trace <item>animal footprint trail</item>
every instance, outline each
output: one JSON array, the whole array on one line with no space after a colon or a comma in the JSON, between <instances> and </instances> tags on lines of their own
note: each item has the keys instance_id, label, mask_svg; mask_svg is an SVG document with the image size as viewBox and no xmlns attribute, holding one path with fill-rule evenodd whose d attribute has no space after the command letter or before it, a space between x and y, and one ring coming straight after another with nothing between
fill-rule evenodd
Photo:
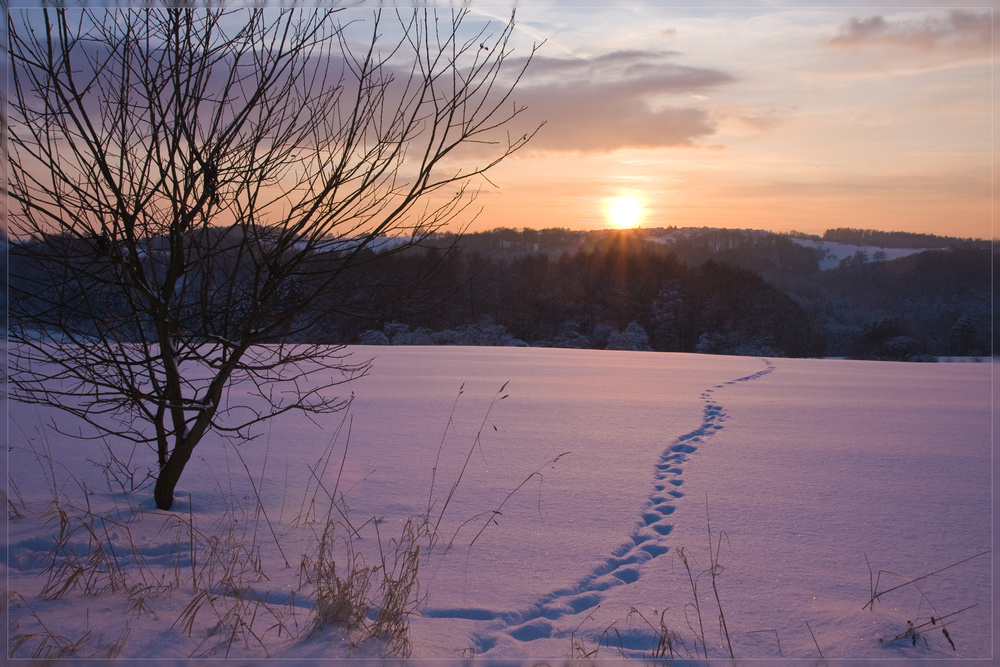
<instances>
[{"instance_id":1,"label":"animal footprint trail","mask_svg":"<svg viewBox=\"0 0 1000 667\"><path fill-rule=\"evenodd\" d=\"M521 611L483 615L482 610L456 609L426 609L423 613L429 616L493 621L493 625L472 637L476 653L481 654L493 648L504 633L518 643L567 636L579 622L554 624L564 617L588 613L600 605L607 590L619 586L633 584L640 579L643 565L669 552L666 539L674 527L670 518L677 508L676 503L683 495L681 474L689 456L708 439L723 429L728 416L722 405L714 399L715 392L734 384L753 381L774 371L774 362L764 359L765 368L759 372L719 384L705 390L699 396L704 402L701 424L693 430L677 437L666 447L655 464L653 488L629 537L573 585L549 593L541 597L529 608Z\"/></svg>"}]
</instances>

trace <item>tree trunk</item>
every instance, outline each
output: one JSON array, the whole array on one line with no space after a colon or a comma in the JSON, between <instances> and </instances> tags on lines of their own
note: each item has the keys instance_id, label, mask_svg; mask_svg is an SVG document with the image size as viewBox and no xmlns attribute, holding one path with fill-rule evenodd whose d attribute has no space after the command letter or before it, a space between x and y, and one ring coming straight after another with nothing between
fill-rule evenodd
<instances>
[{"instance_id":1,"label":"tree trunk","mask_svg":"<svg viewBox=\"0 0 1000 667\"><path fill-rule=\"evenodd\" d=\"M170 510L173 504L175 487L190 457L196 443L186 440L176 445L165 465L160 469L154 489L154 500L157 507L162 510Z\"/></svg>"}]
</instances>

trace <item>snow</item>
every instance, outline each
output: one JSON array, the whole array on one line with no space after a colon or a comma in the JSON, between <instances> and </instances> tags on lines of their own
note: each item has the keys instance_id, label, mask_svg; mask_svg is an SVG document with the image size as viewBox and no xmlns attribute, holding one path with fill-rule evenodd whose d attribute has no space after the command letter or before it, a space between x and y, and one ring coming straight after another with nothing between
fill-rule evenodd
<instances>
[{"instance_id":1,"label":"snow","mask_svg":"<svg viewBox=\"0 0 1000 667\"><path fill-rule=\"evenodd\" d=\"M918 364L532 348L355 347L355 356L376 359L371 374L350 384L355 397L349 415L330 415L317 423L284 414L249 443L235 445L216 438L201 443L182 478L172 513L154 509L148 487L131 494L131 479L107 482L100 465L115 465L103 442L69 441L45 425L63 414L11 402L9 409L7 585L11 636L32 635L15 655L29 658L44 631L79 644L80 657L119 641L122 659L225 657L313 664L313 658L378 658L386 651L384 640L363 641L339 628L326 628L307 639L315 593L301 575L302 556L314 557L325 489L338 485L359 535L353 547L373 563L410 516L439 513L455 480L461 480L441 519L438 543L422 549L418 584L426 598L409 620L413 659L458 660L472 656L513 661L648 657L656 650L660 618L691 653L702 654L690 582L679 556L682 548L696 577L708 656L740 659L863 660L865 664L912 659L989 659L992 655L992 554L978 555L992 548L992 363ZM115 557L132 588L87 595L77 589L56 600L39 599L59 527L52 496L67 513L116 545ZM216 575L205 605L187 627L185 611L197 600L190 579L213 563L239 565L233 587ZM153 466L153 452L112 444L117 460ZM937 625L918 628L918 637L891 641L908 628L968 608L946 620L954 651ZM884 595L870 610L869 563L881 590L951 567ZM68 542L78 557L88 553L87 530L81 527ZM717 558L717 602L709 573L709 528ZM210 633L226 617L231 641ZM723 611L730 642L720 633L719 606Z\"/></svg>"},{"instance_id":2,"label":"snow","mask_svg":"<svg viewBox=\"0 0 1000 667\"><path fill-rule=\"evenodd\" d=\"M842 260L851 258L858 252L864 253L869 261L874 260L875 253L882 252L885 260L891 260L922 252L926 248L885 248L873 246L858 245L794 238L794 242L806 247L814 248L825 252L819 263L821 270L829 270L837 267Z\"/></svg>"}]
</instances>

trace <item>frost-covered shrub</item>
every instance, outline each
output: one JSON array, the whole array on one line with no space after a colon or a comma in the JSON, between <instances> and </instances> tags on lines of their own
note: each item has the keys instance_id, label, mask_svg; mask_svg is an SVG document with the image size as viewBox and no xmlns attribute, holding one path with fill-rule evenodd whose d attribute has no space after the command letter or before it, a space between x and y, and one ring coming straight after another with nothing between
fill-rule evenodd
<instances>
[{"instance_id":1,"label":"frost-covered shrub","mask_svg":"<svg viewBox=\"0 0 1000 667\"><path fill-rule=\"evenodd\" d=\"M699 353L717 353L721 346L719 340L722 337L717 333L702 333L699 338L698 342L695 347L695 351Z\"/></svg>"},{"instance_id":2,"label":"frost-covered shrub","mask_svg":"<svg viewBox=\"0 0 1000 667\"><path fill-rule=\"evenodd\" d=\"M591 342L589 338L579 332L579 325L575 322L565 322L553 341L553 347L579 349L586 349L591 347Z\"/></svg>"},{"instance_id":3,"label":"frost-covered shrub","mask_svg":"<svg viewBox=\"0 0 1000 667\"><path fill-rule=\"evenodd\" d=\"M419 328L412 332L406 323L390 322L383 327L383 331L388 340L391 345L434 345L429 329L424 328Z\"/></svg>"},{"instance_id":4,"label":"frost-covered shrub","mask_svg":"<svg viewBox=\"0 0 1000 667\"><path fill-rule=\"evenodd\" d=\"M865 323L862 333L852 348L850 357L862 359L897 361L910 360L925 353L921 342L909 334L905 325L893 317L886 317Z\"/></svg>"},{"instance_id":5,"label":"frost-covered shrub","mask_svg":"<svg viewBox=\"0 0 1000 667\"><path fill-rule=\"evenodd\" d=\"M383 332L375 330L369 330L362 333L359 337L360 344L367 345L389 345L390 343L389 339Z\"/></svg>"},{"instance_id":6,"label":"frost-covered shrub","mask_svg":"<svg viewBox=\"0 0 1000 667\"><path fill-rule=\"evenodd\" d=\"M607 344L605 349L610 350L650 351L651 349L646 331L637 323L633 321L629 323L623 332L613 332L609 335Z\"/></svg>"},{"instance_id":7,"label":"frost-covered shrub","mask_svg":"<svg viewBox=\"0 0 1000 667\"><path fill-rule=\"evenodd\" d=\"M485 346L528 346L524 342L511 336L502 325L495 324L490 318L484 317L479 323L462 326L453 330L444 330L430 335L434 343L444 345Z\"/></svg>"},{"instance_id":8,"label":"frost-covered shrub","mask_svg":"<svg viewBox=\"0 0 1000 667\"><path fill-rule=\"evenodd\" d=\"M826 343L824 355L828 357L845 357L850 355L852 350L862 333L861 325L841 323L829 317L822 325L820 332Z\"/></svg>"},{"instance_id":9,"label":"frost-covered shrub","mask_svg":"<svg viewBox=\"0 0 1000 667\"><path fill-rule=\"evenodd\" d=\"M900 335L892 338L886 341L883 346L885 354L891 359L896 360L905 360L917 355L919 346L919 341L912 337L904 335Z\"/></svg>"},{"instance_id":10,"label":"frost-covered shrub","mask_svg":"<svg viewBox=\"0 0 1000 667\"><path fill-rule=\"evenodd\" d=\"M391 338L392 345L434 345L435 343L429 330L425 328L417 328L416 330L399 333Z\"/></svg>"},{"instance_id":11,"label":"frost-covered shrub","mask_svg":"<svg viewBox=\"0 0 1000 667\"><path fill-rule=\"evenodd\" d=\"M468 337L463 327L457 330L447 329L432 333L431 337L434 343L438 345L468 345L473 344L468 342Z\"/></svg>"},{"instance_id":12,"label":"frost-covered shrub","mask_svg":"<svg viewBox=\"0 0 1000 667\"><path fill-rule=\"evenodd\" d=\"M613 333L617 333L617 329L612 324L605 322L600 322L594 326L589 338L593 347L599 349L605 348L608 343L610 337Z\"/></svg>"},{"instance_id":13,"label":"frost-covered shrub","mask_svg":"<svg viewBox=\"0 0 1000 667\"><path fill-rule=\"evenodd\" d=\"M394 339L398 336L410 333L410 329L407 324L393 321L388 323L383 327L383 331L389 340L395 344Z\"/></svg>"},{"instance_id":14,"label":"frost-covered shrub","mask_svg":"<svg viewBox=\"0 0 1000 667\"><path fill-rule=\"evenodd\" d=\"M986 356L990 354L991 347L992 327L991 314L988 306L981 309L963 313L949 331L949 351L951 355L968 356Z\"/></svg>"},{"instance_id":15,"label":"frost-covered shrub","mask_svg":"<svg viewBox=\"0 0 1000 667\"><path fill-rule=\"evenodd\" d=\"M767 345L761 344L740 344L731 348L730 354L738 356L769 357L784 356Z\"/></svg>"},{"instance_id":16,"label":"frost-covered shrub","mask_svg":"<svg viewBox=\"0 0 1000 667\"><path fill-rule=\"evenodd\" d=\"M783 351L774 349L768 342L747 334L735 331L726 333L716 332L702 333L695 349L699 353L763 357L769 357L784 356Z\"/></svg>"}]
</instances>

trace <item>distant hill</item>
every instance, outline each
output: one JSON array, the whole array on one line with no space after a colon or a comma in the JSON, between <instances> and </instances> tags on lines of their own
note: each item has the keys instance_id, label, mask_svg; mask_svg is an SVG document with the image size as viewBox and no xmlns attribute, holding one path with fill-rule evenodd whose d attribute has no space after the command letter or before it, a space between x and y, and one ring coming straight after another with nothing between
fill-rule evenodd
<instances>
[{"instance_id":1,"label":"distant hill","mask_svg":"<svg viewBox=\"0 0 1000 667\"><path fill-rule=\"evenodd\" d=\"M890 232L866 229L844 228L828 229L822 236L822 241L861 246L872 246L882 248L932 249L959 248L986 248L990 247L990 242L978 239L968 239L940 236L928 234L894 231Z\"/></svg>"},{"instance_id":2,"label":"distant hill","mask_svg":"<svg viewBox=\"0 0 1000 667\"><path fill-rule=\"evenodd\" d=\"M916 234L831 229L824 237L741 229L671 227L633 230L501 229L463 235L439 234L425 246L388 254L395 239L380 239L371 253L386 253L378 262L360 265L349 289L328 294L332 313L316 319L287 342L400 344L519 345L781 356L810 356L897 360L929 360L943 356L988 358L997 342L991 319L1000 285L993 285L992 264L997 256L989 242ZM331 261L350 244L322 245L314 260ZM190 304L199 318L202 302ZM35 280L26 273L11 280Z\"/></svg>"},{"instance_id":3,"label":"distant hill","mask_svg":"<svg viewBox=\"0 0 1000 667\"><path fill-rule=\"evenodd\" d=\"M830 231L822 237L744 229L670 227L628 230L500 229L440 239L457 250L442 279L440 296L420 312L386 314L385 325L373 333L393 343L424 342L474 344L526 344L536 346L621 348L744 354L853 357L869 359L928 360L941 356L989 357L993 349L991 263L994 256L990 242L920 234Z\"/></svg>"},{"instance_id":4,"label":"distant hill","mask_svg":"<svg viewBox=\"0 0 1000 667\"><path fill-rule=\"evenodd\" d=\"M821 235L810 235L797 232L779 233L764 230L698 227L641 228L631 230L604 230L586 231L561 228L534 229L502 228L465 234L459 243L464 249L492 257L511 257L539 253L553 256L593 245L610 236L626 234L640 240L651 241L675 250L689 262L699 263L709 258L752 246L757 253L767 248L773 257L776 247L781 247L785 255L800 254L795 263L801 263L802 255L790 247L789 240L794 241L796 245L816 250L823 269L832 268L837 262L860 250L873 259L895 259L921 250L966 248L989 249L992 243L988 240L942 236L918 233L848 228L828 229ZM456 235L442 234L442 240L456 240Z\"/></svg>"},{"instance_id":5,"label":"distant hill","mask_svg":"<svg viewBox=\"0 0 1000 667\"><path fill-rule=\"evenodd\" d=\"M891 248L868 245L850 244L835 242L824 241L817 238L813 239L795 238L794 242L800 245L818 250L822 255L819 261L819 267L822 271L836 268L841 262L852 259L859 253L868 260L875 261L882 261L898 259L913 254L923 252L928 249L899 247Z\"/></svg>"}]
</instances>

